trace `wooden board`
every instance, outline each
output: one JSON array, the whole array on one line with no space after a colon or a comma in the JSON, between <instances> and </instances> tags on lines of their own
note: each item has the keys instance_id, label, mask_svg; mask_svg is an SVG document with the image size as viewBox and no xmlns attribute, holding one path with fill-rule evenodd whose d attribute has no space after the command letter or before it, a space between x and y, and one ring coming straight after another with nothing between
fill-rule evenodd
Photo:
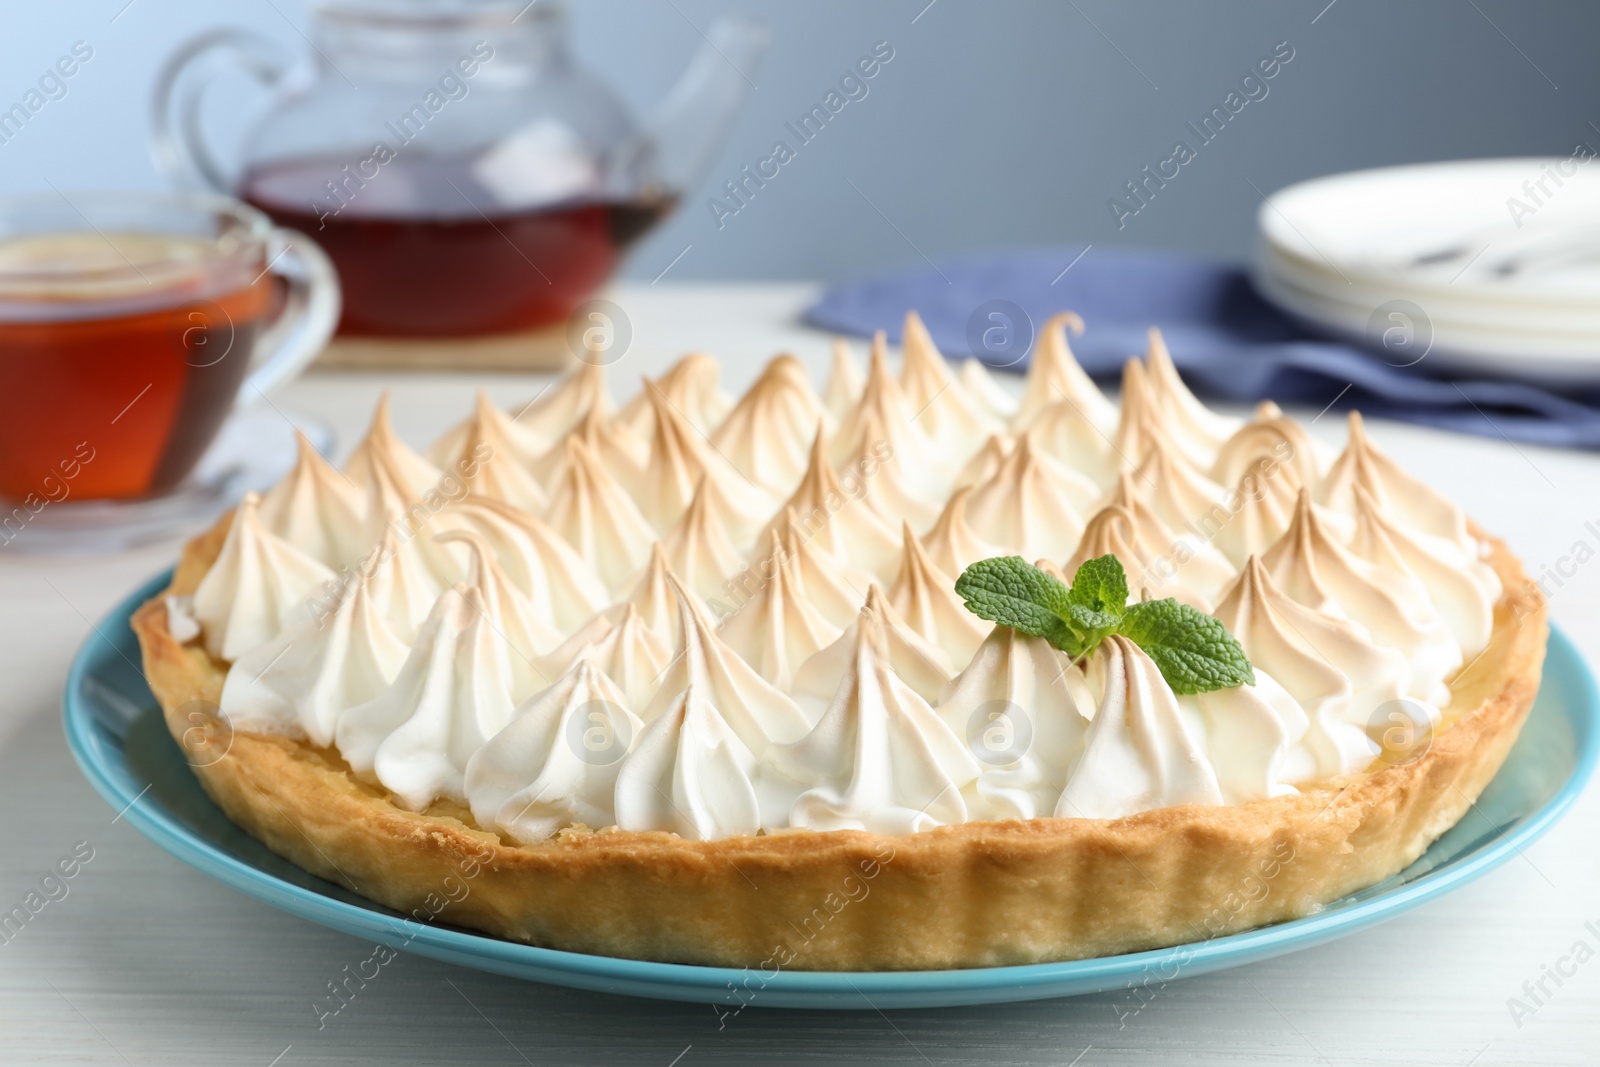
<instances>
[{"instance_id":1,"label":"wooden board","mask_svg":"<svg viewBox=\"0 0 1600 1067\"><path fill-rule=\"evenodd\" d=\"M521 371L546 373L563 370L574 361L564 323L526 332L478 337L405 339L365 337L335 337L313 365L314 370Z\"/></svg>"}]
</instances>

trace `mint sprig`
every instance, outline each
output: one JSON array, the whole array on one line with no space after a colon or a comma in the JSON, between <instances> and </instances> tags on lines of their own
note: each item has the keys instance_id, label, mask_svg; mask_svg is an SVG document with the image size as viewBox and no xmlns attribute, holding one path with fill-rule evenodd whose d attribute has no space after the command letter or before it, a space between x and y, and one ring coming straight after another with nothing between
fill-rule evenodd
<instances>
[{"instance_id":1,"label":"mint sprig","mask_svg":"<svg viewBox=\"0 0 1600 1067\"><path fill-rule=\"evenodd\" d=\"M1128 605L1129 592L1124 567L1114 555L1107 555L1084 561L1068 585L1018 556L998 557L971 564L957 580L955 588L969 610L983 619L1044 639L1076 660L1085 659L1107 636L1116 633L1128 638L1145 650L1176 694L1193 694L1256 683L1253 668L1240 645L1219 620L1171 598Z\"/></svg>"}]
</instances>

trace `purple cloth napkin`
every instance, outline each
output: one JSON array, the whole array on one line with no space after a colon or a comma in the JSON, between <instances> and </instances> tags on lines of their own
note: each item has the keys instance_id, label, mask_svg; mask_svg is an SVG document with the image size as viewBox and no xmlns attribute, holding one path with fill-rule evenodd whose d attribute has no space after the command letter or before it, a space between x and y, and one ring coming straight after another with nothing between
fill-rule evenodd
<instances>
[{"instance_id":1,"label":"purple cloth napkin","mask_svg":"<svg viewBox=\"0 0 1600 1067\"><path fill-rule=\"evenodd\" d=\"M1366 350L1317 336L1260 297L1242 268L1163 252L1072 246L967 258L831 286L804 314L808 324L831 331L867 337L880 328L897 341L905 310L916 309L946 356L974 356L993 367L1023 372L1036 331L1055 312L1072 309L1086 321L1086 334L1071 339L1072 349L1090 375L1114 379L1127 356L1144 352L1148 326L1160 326L1176 363L1198 393L1247 402L1267 398L1316 406L1359 407L1367 414L1478 435L1557 447L1600 448L1600 389L1562 389L1562 394L1522 381L1436 377L1425 358L1408 367L1409 357Z\"/></svg>"}]
</instances>

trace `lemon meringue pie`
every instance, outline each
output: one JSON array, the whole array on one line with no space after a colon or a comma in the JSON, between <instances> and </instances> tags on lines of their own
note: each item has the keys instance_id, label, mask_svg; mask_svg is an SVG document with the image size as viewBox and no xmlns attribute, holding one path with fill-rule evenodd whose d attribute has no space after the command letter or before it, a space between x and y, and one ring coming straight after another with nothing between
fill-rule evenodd
<instances>
[{"instance_id":1,"label":"lemon meringue pie","mask_svg":"<svg viewBox=\"0 0 1600 1067\"><path fill-rule=\"evenodd\" d=\"M1537 692L1545 639L1544 602L1506 547L1379 450L1356 413L1336 455L1268 402L1246 421L1208 411L1185 386L1158 331L1125 370L1116 403L1077 366L1068 340L1084 323L1068 312L1045 323L1022 389L1014 395L974 362L952 368L912 313L898 371L880 335L863 369L842 340L820 394L792 355L775 357L741 398L722 393L716 360L694 352L619 408L601 367L587 364L521 408L503 412L486 399L430 448L416 452L393 433L385 400L342 473L302 441L294 470L187 546L169 588L134 617L148 677L180 746L190 741L199 700L231 738L225 757L190 761L207 792L235 822L301 867L401 911L437 914L440 886L470 856L481 873L442 913L453 924L563 950L760 970L972 967L1083 958L1191 941L1299 916L1397 873L1461 817L1501 765ZM1253 681L1203 692L1175 685L1145 647L1115 632L1076 658L1043 638L980 620L957 593L957 578L980 561L1019 555L1067 582L1086 561L1110 555L1126 569L1134 601L1171 598L1223 626L1251 665Z\"/></svg>"}]
</instances>

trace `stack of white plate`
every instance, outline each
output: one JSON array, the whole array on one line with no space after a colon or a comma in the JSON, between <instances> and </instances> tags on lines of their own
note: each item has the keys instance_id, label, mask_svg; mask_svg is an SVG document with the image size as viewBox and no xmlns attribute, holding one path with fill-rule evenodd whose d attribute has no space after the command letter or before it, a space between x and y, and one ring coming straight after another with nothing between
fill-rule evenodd
<instances>
[{"instance_id":1,"label":"stack of white plate","mask_svg":"<svg viewBox=\"0 0 1600 1067\"><path fill-rule=\"evenodd\" d=\"M1314 327L1367 346L1392 365L1408 366L1426 359L1431 366L1566 381L1600 381L1600 159L1585 145L1572 156L1454 162L1379 169L1332 176L1291 186L1270 196L1260 209L1256 285L1270 300Z\"/></svg>"}]
</instances>

